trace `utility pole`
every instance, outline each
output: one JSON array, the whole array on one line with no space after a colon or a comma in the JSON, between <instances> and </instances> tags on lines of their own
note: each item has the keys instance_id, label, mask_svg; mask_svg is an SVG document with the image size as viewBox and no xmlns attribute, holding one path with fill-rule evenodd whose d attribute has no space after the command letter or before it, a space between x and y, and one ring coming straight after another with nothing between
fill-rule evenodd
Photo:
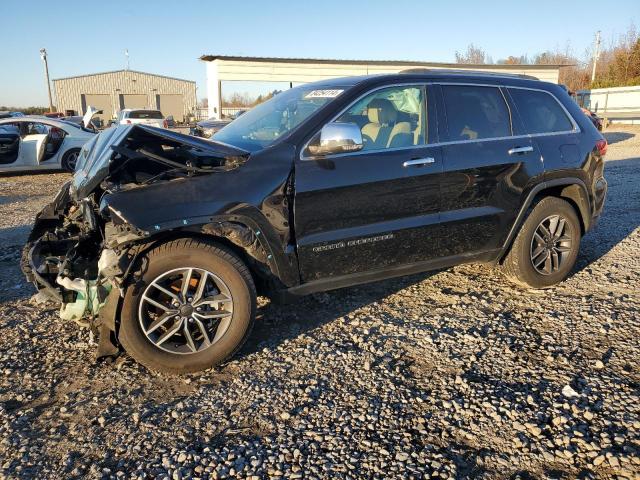
<instances>
[{"instance_id":1,"label":"utility pole","mask_svg":"<svg viewBox=\"0 0 640 480\"><path fill-rule=\"evenodd\" d=\"M600 53L600 49L601 37L600 39L601 32L597 30L594 48L593 62L591 80L592 84L595 80L597 61Z\"/></svg>"},{"instance_id":2,"label":"utility pole","mask_svg":"<svg viewBox=\"0 0 640 480\"><path fill-rule=\"evenodd\" d=\"M45 48L40 49L40 54L43 61L44 62L45 76L47 87L49 103L49 113L53 112L53 108L51 88L50 84L48 66L47 57L47 53Z\"/></svg>"},{"instance_id":3,"label":"utility pole","mask_svg":"<svg viewBox=\"0 0 640 480\"><path fill-rule=\"evenodd\" d=\"M128 49L125 49L126 64L125 71L129 71L130 62L129 61L129 54Z\"/></svg>"}]
</instances>

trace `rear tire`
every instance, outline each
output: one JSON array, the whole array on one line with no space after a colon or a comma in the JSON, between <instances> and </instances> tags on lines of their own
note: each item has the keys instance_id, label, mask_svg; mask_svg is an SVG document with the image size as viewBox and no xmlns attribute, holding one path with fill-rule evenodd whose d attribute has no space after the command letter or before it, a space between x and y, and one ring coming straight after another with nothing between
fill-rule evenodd
<instances>
[{"instance_id":1,"label":"rear tire","mask_svg":"<svg viewBox=\"0 0 640 480\"><path fill-rule=\"evenodd\" d=\"M581 226L576 212L572 205L566 201L555 197L546 197L537 203L521 227L517 236L503 262L502 267L503 273L512 281L521 287L528 288L542 289L551 287L566 279L573 267L578 256L581 234Z\"/></svg>"},{"instance_id":2,"label":"rear tire","mask_svg":"<svg viewBox=\"0 0 640 480\"><path fill-rule=\"evenodd\" d=\"M65 152L61 160L61 165L64 170L71 173L75 172L75 169L80 152L80 149L71 149Z\"/></svg>"},{"instance_id":3,"label":"rear tire","mask_svg":"<svg viewBox=\"0 0 640 480\"><path fill-rule=\"evenodd\" d=\"M254 323L256 308L256 293L254 283L248 268L233 252L221 246L194 239L181 239L166 243L150 251L142 263L144 271L139 272L141 279L127 289L123 303L118 339L127 353L147 368L166 373L183 373L201 371L222 363L238 351L250 333Z\"/></svg>"}]
</instances>

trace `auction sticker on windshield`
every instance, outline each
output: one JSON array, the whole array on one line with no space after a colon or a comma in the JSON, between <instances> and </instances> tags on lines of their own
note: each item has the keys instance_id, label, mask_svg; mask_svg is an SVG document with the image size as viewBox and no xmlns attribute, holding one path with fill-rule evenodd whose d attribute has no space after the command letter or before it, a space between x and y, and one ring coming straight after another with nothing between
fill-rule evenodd
<instances>
[{"instance_id":1,"label":"auction sticker on windshield","mask_svg":"<svg viewBox=\"0 0 640 480\"><path fill-rule=\"evenodd\" d=\"M305 95L305 98L334 98L341 94L345 90L339 89L332 89L330 90L315 90L311 91Z\"/></svg>"}]
</instances>

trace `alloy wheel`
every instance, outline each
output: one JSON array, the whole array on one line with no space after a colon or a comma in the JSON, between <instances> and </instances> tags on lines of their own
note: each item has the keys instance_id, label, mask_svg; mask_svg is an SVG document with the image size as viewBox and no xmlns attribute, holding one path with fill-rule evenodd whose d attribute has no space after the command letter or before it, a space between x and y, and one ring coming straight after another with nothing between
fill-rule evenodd
<instances>
[{"instance_id":1,"label":"alloy wheel","mask_svg":"<svg viewBox=\"0 0 640 480\"><path fill-rule=\"evenodd\" d=\"M76 166L79 155L79 154L80 153L75 151L70 153L67 157L66 161L67 167L71 172L75 171Z\"/></svg>"},{"instance_id":2,"label":"alloy wheel","mask_svg":"<svg viewBox=\"0 0 640 480\"><path fill-rule=\"evenodd\" d=\"M531 244L530 257L533 266L538 273L545 275L550 275L557 272L561 269L571 252L572 246L571 226L565 217L558 215L551 215L540 222L534 233Z\"/></svg>"},{"instance_id":3,"label":"alloy wheel","mask_svg":"<svg viewBox=\"0 0 640 480\"><path fill-rule=\"evenodd\" d=\"M141 297L138 314L140 326L147 339L155 346L170 353L179 354L191 354L203 351L211 347L221 339L230 326L233 314L233 301L229 288L221 278L208 270L190 267L171 270L156 277L146 288Z\"/></svg>"}]
</instances>

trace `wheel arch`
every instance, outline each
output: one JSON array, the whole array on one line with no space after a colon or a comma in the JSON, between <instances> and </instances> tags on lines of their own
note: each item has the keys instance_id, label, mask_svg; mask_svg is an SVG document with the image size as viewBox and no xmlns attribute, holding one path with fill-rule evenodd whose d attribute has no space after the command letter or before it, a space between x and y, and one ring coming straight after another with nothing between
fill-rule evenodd
<instances>
[{"instance_id":1,"label":"wheel arch","mask_svg":"<svg viewBox=\"0 0 640 480\"><path fill-rule=\"evenodd\" d=\"M273 248L269 241L267 232L255 226L251 226L238 219L219 218L212 222L198 225L191 225L157 232L146 238L135 246L134 254L124 275L123 282L128 285L136 270L140 268L140 263L148 252L166 243L185 238L191 238L219 244L232 251L245 263L256 285L262 293L268 294L286 287L282 280L281 271L288 266L283 265L283 259L272 253L278 249ZM291 274L290 270L284 274Z\"/></svg>"},{"instance_id":2,"label":"wheel arch","mask_svg":"<svg viewBox=\"0 0 640 480\"><path fill-rule=\"evenodd\" d=\"M497 259L498 263L502 263L510 249L520 228L532 209L542 198L549 197L555 197L560 198L570 203L575 210L579 220L581 228L581 234L583 235L591 228L591 206L587 188L584 182L580 178L567 177L569 178L556 179L543 182L533 187L527 196L525 201L510 231Z\"/></svg>"}]
</instances>

